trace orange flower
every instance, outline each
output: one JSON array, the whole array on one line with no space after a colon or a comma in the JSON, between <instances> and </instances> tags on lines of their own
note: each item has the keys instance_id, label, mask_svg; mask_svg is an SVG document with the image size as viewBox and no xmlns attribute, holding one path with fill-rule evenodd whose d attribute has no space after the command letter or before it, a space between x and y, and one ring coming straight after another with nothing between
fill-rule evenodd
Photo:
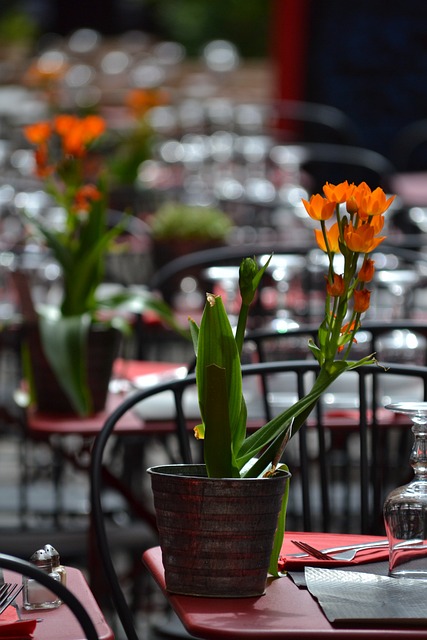
<instances>
[{"instance_id":1,"label":"orange flower","mask_svg":"<svg viewBox=\"0 0 427 640\"><path fill-rule=\"evenodd\" d=\"M362 253L368 253L375 249L385 238L385 236L374 237L375 235L375 228L369 224L362 224L356 229L351 222L344 228L344 239L348 249L355 252Z\"/></svg>"},{"instance_id":2,"label":"orange flower","mask_svg":"<svg viewBox=\"0 0 427 640\"><path fill-rule=\"evenodd\" d=\"M78 189L75 195L73 209L79 211L88 211L90 207L91 202L100 200L102 198L102 194L96 186L92 184L86 184Z\"/></svg>"},{"instance_id":3,"label":"orange flower","mask_svg":"<svg viewBox=\"0 0 427 640\"><path fill-rule=\"evenodd\" d=\"M377 216L383 214L390 206L396 197L394 195L387 199L387 198L383 190L379 187L372 192L366 192L361 199L360 205L358 213L361 218L365 219L371 216Z\"/></svg>"},{"instance_id":4,"label":"orange flower","mask_svg":"<svg viewBox=\"0 0 427 640\"><path fill-rule=\"evenodd\" d=\"M332 253L339 253L339 227L337 222L335 222L326 233L329 251ZM315 237L318 245L320 249L326 253L327 251L325 239L321 230L315 229Z\"/></svg>"},{"instance_id":5,"label":"orange flower","mask_svg":"<svg viewBox=\"0 0 427 640\"><path fill-rule=\"evenodd\" d=\"M78 120L77 116L70 114L62 114L55 117L53 122L55 131L62 137L66 135L71 128L73 128Z\"/></svg>"},{"instance_id":6,"label":"orange flower","mask_svg":"<svg viewBox=\"0 0 427 640\"><path fill-rule=\"evenodd\" d=\"M34 124L26 126L24 129L24 133L26 137L29 142L36 145L40 145L47 142L52 132L51 126L49 122L39 122Z\"/></svg>"},{"instance_id":7,"label":"orange flower","mask_svg":"<svg viewBox=\"0 0 427 640\"><path fill-rule=\"evenodd\" d=\"M359 280L363 282L370 282L372 279L375 271L374 266L375 263L372 259L366 258L363 263L362 267L359 271L358 276Z\"/></svg>"},{"instance_id":8,"label":"orange flower","mask_svg":"<svg viewBox=\"0 0 427 640\"><path fill-rule=\"evenodd\" d=\"M345 290L345 285L344 280L342 276L335 273L333 275L333 283L327 282L327 287L326 287L328 295L334 297L338 297L344 294Z\"/></svg>"},{"instance_id":9,"label":"orange flower","mask_svg":"<svg viewBox=\"0 0 427 640\"><path fill-rule=\"evenodd\" d=\"M340 335L345 335L346 333L350 333L355 330L354 329L356 325L355 321L354 321L350 323L347 323L341 327Z\"/></svg>"},{"instance_id":10,"label":"orange flower","mask_svg":"<svg viewBox=\"0 0 427 640\"><path fill-rule=\"evenodd\" d=\"M331 218L334 212L335 208L335 202L330 202L319 194L315 194L310 197L310 201L306 201L305 199L301 199L308 214L312 219L320 221L327 220Z\"/></svg>"},{"instance_id":11,"label":"orange flower","mask_svg":"<svg viewBox=\"0 0 427 640\"><path fill-rule=\"evenodd\" d=\"M86 153L86 147L101 135L105 131L106 125L104 118L94 115L88 116L81 119L73 115L66 114L55 117L55 130L62 139L63 150L65 154L81 157Z\"/></svg>"},{"instance_id":12,"label":"orange flower","mask_svg":"<svg viewBox=\"0 0 427 640\"><path fill-rule=\"evenodd\" d=\"M36 148L35 153L36 169L36 173L38 177L46 177L52 174L55 169L53 165L49 165L48 161L49 157L48 151L48 147L46 143L42 143Z\"/></svg>"},{"instance_id":13,"label":"orange flower","mask_svg":"<svg viewBox=\"0 0 427 640\"><path fill-rule=\"evenodd\" d=\"M360 290L354 290L354 311L357 313L362 313L366 311L369 307L370 303L370 291L366 289Z\"/></svg>"},{"instance_id":14,"label":"orange flower","mask_svg":"<svg viewBox=\"0 0 427 640\"><path fill-rule=\"evenodd\" d=\"M106 128L106 124L105 119L101 117L96 115L89 115L81 120L81 124L83 131L83 138L85 143L87 144L98 138L99 136L103 134Z\"/></svg>"},{"instance_id":15,"label":"orange flower","mask_svg":"<svg viewBox=\"0 0 427 640\"><path fill-rule=\"evenodd\" d=\"M170 101L168 93L166 91L159 89L155 90L139 89L134 89L126 96L126 104L137 117L145 114L150 109L154 107L166 104Z\"/></svg>"},{"instance_id":16,"label":"orange flower","mask_svg":"<svg viewBox=\"0 0 427 640\"><path fill-rule=\"evenodd\" d=\"M337 185L334 185L327 182L323 187L323 191L327 199L331 202L338 204L344 202L350 198L354 188L354 184L349 184L347 180Z\"/></svg>"},{"instance_id":17,"label":"orange flower","mask_svg":"<svg viewBox=\"0 0 427 640\"><path fill-rule=\"evenodd\" d=\"M373 217L369 220L369 224L374 228L375 234L376 235L381 232L384 226L384 219L383 215L378 215Z\"/></svg>"},{"instance_id":18,"label":"orange flower","mask_svg":"<svg viewBox=\"0 0 427 640\"><path fill-rule=\"evenodd\" d=\"M371 190L366 182L362 182L355 186L354 187L351 196L347 204L347 210L351 213L357 213L361 205L362 199L371 194Z\"/></svg>"}]
</instances>

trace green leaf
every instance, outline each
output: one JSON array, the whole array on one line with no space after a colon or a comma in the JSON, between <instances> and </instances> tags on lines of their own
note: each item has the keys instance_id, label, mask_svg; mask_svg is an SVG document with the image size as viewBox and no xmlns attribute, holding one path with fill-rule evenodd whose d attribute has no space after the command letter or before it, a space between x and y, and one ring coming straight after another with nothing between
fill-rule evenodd
<instances>
[{"instance_id":1,"label":"green leaf","mask_svg":"<svg viewBox=\"0 0 427 640\"><path fill-rule=\"evenodd\" d=\"M252 458L257 456L260 452L279 436L284 437L292 424L292 434L296 433L316 405L319 398L328 387L343 371L352 368L352 363L343 362L344 367L329 373L324 367L320 368L319 374L315 381L311 391L293 405L257 430L246 438L236 456L238 467L241 468Z\"/></svg>"},{"instance_id":2,"label":"green leaf","mask_svg":"<svg viewBox=\"0 0 427 640\"><path fill-rule=\"evenodd\" d=\"M207 424L213 424L206 412L210 410L206 405L206 399L210 393L206 368L213 364L225 370L227 397L227 403L231 435L232 447L243 440L246 426L242 420L242 378L239 355L232 328L225 310L221 297L217 296L209 296L201 321L198 340L196 370L197 384L200 408L203 422ZM223 450L222 454L227 455Z\"/></svg>"},{"instance_id":3,"label":"green leaf","mask_svg":"<svg viewBox=\"0 0 427 640\"><path fill-rule=\"evenodd\" d=\"M278 570L278 562L285 532L286 517L289 493L290 479L289 477L286 482L281 504L281 508L278 519L278 522L274 538L273 546L270 558L269 569L270 574L275 577L280 577ZM278 471L283 470L287 472L289 471L287 465L281 465Z\"/></svg>"},{"instance_id":4,"label":"green leaf","mask_svg":"<svg viewBox=\"0 0 427 640\"><path fill-rule=\"evenodd\" d=\"M205 408L205 419L204 456L206 466L209 477L226 478L239 477L238 470L233 462L232 449L232 442L228 410L228 399L226 370L213 364L206 367L206 379L208 392L204 400Z\"/></svg>"},{"instance_id":5,"label":"green leaf","mask_svg":"<svg viewBox=\"0 0 427 640\"><path fill-rule=\"evenodd\" d=\"M79 415L84 416L89 414L91 409L91 401L85 374L86 350L87 337L91 323L91 317L87 314L83 315L66 317L61 316L53 317L49 315L39 317L39 323L40 335L45 355L56 376L59 383L69 398L73 406Z\"/></svg>"},{"instance_id":6,"label":"green leaf","mask_svg":"<svg viewBox=\"0 0 427 640\"><path fill-rule=\"evenodd\" d=\"M199 327L195 321L191 318L189 318L190 335L193 343L194 353L195 351L195 356L197 357L198 350L199 328Z\"/></svg>"},{"instance_id":7,"label":"green leaf","mask_svg":"<svg viewBox=\"0 0 427 640\"><path fill-rule=\"evenodd\" d=\"M157 314L160 319L164 323L177 333L186 339L190 339L190 333L177 322L173 312L168 304L155 296L147 290L138 289L138 291L126 290L104 297L95 296L95 310L114 310L139 314L143 313L149 310Z\"/></svg>"},{"instance_id":8,"label":"green leaf","mask_svg":"<svg viewBox=\"0 0 427 640\"><path fill-rule=\"evenodd\" d=\"M323 356L321 349L311 340L308 343L308 347L318 362L321 363Z\"/></svg>"}]
</instances>

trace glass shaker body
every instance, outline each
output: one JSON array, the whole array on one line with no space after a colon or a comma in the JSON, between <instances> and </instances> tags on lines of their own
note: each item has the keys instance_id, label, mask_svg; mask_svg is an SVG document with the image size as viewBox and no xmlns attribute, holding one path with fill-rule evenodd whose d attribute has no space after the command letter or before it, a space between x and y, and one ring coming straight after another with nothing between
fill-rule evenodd
<instances>
[{"instance_id":1,"label":"glass shaker body","mask_svg":"<svg viewBox=\"0 0 427 640\"><path fill-rule=\"evenodd\" d=\"M59 607L62 603L58 596L51 591L46 587L35 580L24 575L23 580L23 606L25 610L52 609ZM50 556L43 550L39 550L31 557L30 561L34 563L40 569L48 574L53 580L61 581L59 574L52 569L52 562Z\"/></svg>"}]
</instances>

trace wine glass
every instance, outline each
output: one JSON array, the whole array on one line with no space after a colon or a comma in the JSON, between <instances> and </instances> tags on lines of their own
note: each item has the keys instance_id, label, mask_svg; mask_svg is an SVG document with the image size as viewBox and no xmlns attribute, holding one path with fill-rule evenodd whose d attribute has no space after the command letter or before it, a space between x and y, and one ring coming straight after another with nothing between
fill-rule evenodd
<instances>
[{"instance_id":1,"label":"wine glass","mask_svg":"<svg viewBox=\"0 0 427 640\"><path fill-rule=\"evenodd\" d=\"M414 471L414 478L407 484L392 490L386 498L383 511L385 526L390 548L389 563L389 576L399 578L411 578L427 580L427 402L401 402L387 405L386 408L396 413L408 415L413 423L412 430L414 437L414 441L410 457L410 463Z\"/></svg>"}]
</instances>

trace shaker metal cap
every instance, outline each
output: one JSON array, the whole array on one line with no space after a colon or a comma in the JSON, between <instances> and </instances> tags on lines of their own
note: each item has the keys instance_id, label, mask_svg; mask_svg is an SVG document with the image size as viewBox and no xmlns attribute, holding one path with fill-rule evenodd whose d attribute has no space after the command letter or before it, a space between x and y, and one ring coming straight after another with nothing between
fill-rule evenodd
<instances>
[{"instance_id":1,"label":"shaker metal cap","mask_svg":"<svg viewBox=\"0 0 427 640\"><path fill-rule=\"evenodd\" d=\"M40 567L44 567L44 568L52 566L52 560L49 554L44 549L40 549L34 552L30 558L30 561Z\"/></svg>"},{"instance_id":2,"label":"shaker metal cap","mask_svg":"<svg viewBox=\"0 0 427 640\"><path fill-rule=\"evenodd\" d=\"M44 551L51 557L54 558L58 557L59 559L59 554L57 550L50 544L46 544L44 547Z\"/></svg>"}]
</instances>

